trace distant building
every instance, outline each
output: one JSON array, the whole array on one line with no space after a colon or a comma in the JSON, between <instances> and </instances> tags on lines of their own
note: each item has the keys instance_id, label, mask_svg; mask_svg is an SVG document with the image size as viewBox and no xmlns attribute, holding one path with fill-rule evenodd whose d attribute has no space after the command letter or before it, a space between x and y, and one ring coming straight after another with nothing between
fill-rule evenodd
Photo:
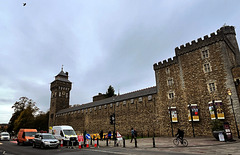
<instances>
[{"instance_id":1,"label":"distant building","mask_svg":"<svg viewBox=\"0 0 240 155\"><path fill-rule=\"evenodd\" d=\"M180 128L184 130L187 136L193 136L193 132L198 136L212 136L211 124L211 120L218 119L224 122L228 122L234 135L236 136L236 126L232 106L227 92L231 89L231 97L235 114L237 125L240 125L240 110L239 95L240 89L239 85L240 73L240 54L236 38L235 30L233 26L225 26L220 28L217 32L186 44L176 48L175 51L176 56L170 59L154 64L153 68L155 72L156 82L156 86L104 99L100 93L93 102L69 108L69 101L71 86L72 83L68 80L68 73L62 70L51 84L51 97L49 126L58 125L71 125L78 132L88 131L88 133L97 133L101 130L106 132L113 129L113 125L110 125L109 117L115 110L116 122L116 130L125 135L130 134L131 127L137 128L139 135L145 136L171 136Z\"/></svg>"}]
</instances>

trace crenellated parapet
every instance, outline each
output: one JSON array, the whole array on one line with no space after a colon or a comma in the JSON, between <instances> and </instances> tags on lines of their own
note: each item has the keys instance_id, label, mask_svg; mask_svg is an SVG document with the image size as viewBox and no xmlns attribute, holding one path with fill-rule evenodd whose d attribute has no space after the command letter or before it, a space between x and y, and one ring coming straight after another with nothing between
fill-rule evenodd
<instances>
[{"instance_id":1,"label":"crenellated parapet","mask_svg":"<svg viewBox=\"0 0 240 155\"><path fill-rule=\"evenodd\" d=\"M235 30L236 29L232 26L224 26L217 30L217 33L211 33L210 36L206 35L205 35L203 39L202 38L198 38L197 41L194 40L190 42L192 43L187 43L184 45L179 46L181 47L176 47L175 50L176 57L190 52L201 48L212 44L216 42L222 41L225 40L225 36L229 34L231 34L236 35Z\"/></svg>"},{"instance_id":2,"label":"crenellated parapet","mask_svg":"<svg viewBox=\"0 0 240 155\"><path fill-rule=\"evenodd\" d=\"M179 63L178 62L176 55L175 57L172 58L174 59L169 58L168 60L165 60L162 62L155 63L153 66L154 70L155 70L159 69L164 68L171 65Z\"/></svg>"}]
</instances>

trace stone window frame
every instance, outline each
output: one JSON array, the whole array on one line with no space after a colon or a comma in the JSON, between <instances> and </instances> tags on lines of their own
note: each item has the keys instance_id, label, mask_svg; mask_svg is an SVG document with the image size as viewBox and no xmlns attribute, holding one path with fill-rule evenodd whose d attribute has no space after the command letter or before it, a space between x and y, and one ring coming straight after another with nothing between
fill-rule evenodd
<instances>
[{"instance_id":1,"label":"stone window frame","mask_svg":"<svg viewBox=\"0 0 240 155\"><path fill-rule=\"evenodd\" d=\"M94 108L95 112L97 108L95 106Z\"/></svg>"},{"instance_id":2,"label":"stone window frame","mask_svg":"<svg viewBox=\"0 0 240 155\"><path fill-rule=\"evenodd\" d=\"M201 55L202 59L204 59L209 58L210 54L209 56L209 48L208 47L204 47L201 51Z\"/></svg>"},{"instance_id":3,"label":"stone window frame","mask_svg":"<svg viewBox=\"0 0 240 155\"><path fill-rule=\"evenodd\" d=\"M99 106L99 110L101 110L101 106Z\"/></svg>"},{"instance_id":4,"label":"stone window frame","mask_svg":"<svg viewBox=\"0 0 240 155\"><path fill-rule=\"evenodd\" d=\"M131 99L130 102L132 104L134 104L134 99Z\"/></svg>"},{"instance_id":5,"label":"stone window frame","mask_svg":"<svg viewBox=\"0 0 240 155\"><path fill-rule=\"evenodd\" d=\"M149 95L148 97L148 101L151 101L152 99L152 95Z\"/></svg>"},{"instance_id":6,"label":"stone window frame","mask_svg":"<svg viewBox=\"0 0 240 155\"><path fill-rule=\"evenodd\" d=\"M168 95L168 99L174 99L175 98L175 94L174 91L170 91L169 93L168 91L167 97Z\"/></svg>"},{"instance_id":7,"label":"stone window frame","mask_svg":"<svg viewBox=\"0 0 240 155\"><path fill-rule=\"evenodd\" d=\"M174 83L173 78L168 78L167 83L168 86L173 86Z\"/></svg>"},{"instance_id":8,"label":"stone window frame","mask_svg":"<svg viewBox=\"0 0 240 155\"><path fill-rule=\"evenodd\" d=\"M59 97L61 97L61 91L59 91Z\"/></svg>"},{"instance_id":9,"label":"stone window frame","mask_svg":"<svg viewBox=\"0 0 240 155\"><path fill-rule=\"evenodd\" d=\"M215 92L217 90L216 83L211 81L212 82L209 82L207 86L208 86L208 91L211 93Z\"/></svg>"},{"instance_id":10,"label":"stone window frame","mask_svg":"<svg viewBox=\"0 0 240 155\"><path fill-rule=\"evenodd\" d=\"M113 106L112 102L110 105L110 108L114 107Z\"/></svg>"},{"instance_id":11,"label":"stone window frame","mask_svg":"<svg viewBox=\"0 0 240 155\"><path fill-rule=\"evenodd\" d=\"M123 101L123 105L125 106L126 105L126 101Z\"/></svg>"},{"instance_id":12,"label":"stone window frame","mask_svg":"<svg viewBox=\"0 0 240 155\"><path fill-rule=\"evenodd\" d=\"M105 110L107 107L106 103L104 106Z\"/></svg>"},{"instance_id":13,"label":"stone window frame","mask_svg":"<svg viewBox=\"0 0 240 155\"><path fill-rule=\"evenodd\" d=\"M207 62L203 64L203 69L204 73L208 73L212 71L212 68L210 63L208 62Z\"/></svg>"},{"instance_id":14,"label":"stone window frame","mask_svg":"<svg viewBox=\"0 0 240 155\"><path fill-rule=\"evenodd\" d=\"M118 107L119 106L119 102L116 102L116 106Z\"/></svg>"},{"instance_id":15,"label":"stone window frame","mask_svg":"<svg viewBox=\"0 0 240 155\"><path fill-rule=\"evenodd\" d=\"M143 100L142 96L141 98L140 96L138 99L138 102L142 102Z\"/></svg>"}]
</instances>

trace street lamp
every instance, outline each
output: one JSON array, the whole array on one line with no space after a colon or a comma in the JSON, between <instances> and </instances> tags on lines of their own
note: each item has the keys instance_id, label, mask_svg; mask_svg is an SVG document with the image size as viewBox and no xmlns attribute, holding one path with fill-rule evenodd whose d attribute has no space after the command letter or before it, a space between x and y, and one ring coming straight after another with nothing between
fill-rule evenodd
<instances>
[{"instance_id":1,"label":"street lamp","mask_svg":"<svg viewBox=\"0 0 240 155\"><path fill-rule=\"evenodd\" d=\"M240 138L239 131L237 123L235 114L233 105L232 98L231 97L232 93L230 89L229 88L227 92L230 98L230 100L232 107L234 118L237 132L238 136L239 140Z\"/></svg>"},{"instance_id":2,"label":"street lamp","mask_svg":"<svg viewBox=\"0 0 240 155\"><path fill-rule=\"evenodd\" d=\"M172 137L174 137L173 130L172 117L171 107L168 107L170 116L171 125L172 133Z\"/></svg>"}]
</instances>

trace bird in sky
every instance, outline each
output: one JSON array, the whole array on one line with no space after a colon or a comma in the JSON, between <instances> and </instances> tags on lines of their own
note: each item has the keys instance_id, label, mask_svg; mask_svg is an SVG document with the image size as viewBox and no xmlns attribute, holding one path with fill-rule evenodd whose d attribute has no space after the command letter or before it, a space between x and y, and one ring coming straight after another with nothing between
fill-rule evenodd
<instances>
[{"instance_id":1,"label":"bird in sky","mask_svg":"<svg viewBox=\"0 0 240 155\"><path fill-rule=\"evenodd\" d=\"M26 6L26 3L23 3L23 6Z\"/></svg>"}]
</instances>

